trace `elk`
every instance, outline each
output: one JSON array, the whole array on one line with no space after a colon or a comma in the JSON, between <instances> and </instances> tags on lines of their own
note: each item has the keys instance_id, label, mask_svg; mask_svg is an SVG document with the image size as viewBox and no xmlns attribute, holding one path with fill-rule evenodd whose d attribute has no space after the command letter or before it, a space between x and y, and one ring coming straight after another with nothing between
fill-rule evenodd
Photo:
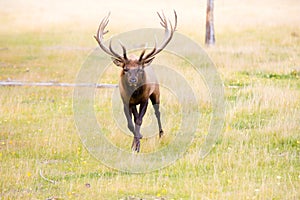
<instances>
[{"instance_id":1,"label":"elk","mask_svg":"<svg viewBox=\"0 0 300 200\"><path fill-rule=\"evenodd\" d=\"M120 43L123 53L121 55L113 49L111 39L107 48L104 44L104 35L109 31L104 31L109 21L110 13L101 21L97 33L94 37L98 43L101 49L111 57L114 64L122 69L119 82L119 89L123 105L124 112L127 120L127 126L134 136L133 142L131 147L133 151L140 152L140 140L143 137L140 130L143 120L143 116L145 115L147 108L149 99L151 100L157 120L159 131L159 137L161 138L164 133L162 127L161 123L159 106L160 102L160 94L159 85L157 81L153 70L150 65L156 55L166 47L172 38L177 26L177 15L174 9L175 20L174 27L171 22L171 21L166 18L164 14L157 13L161 21L160 23L166 32L162 43L157 48L157 43L155 40L155 47L148 53L146 53L146 47L141 53L139 57L133 55L127 56L126 48ZM134 118L134 125L132 121L132 114ZM139 112L137 109L137 105L139 105Z\"/></svg>"}]
</instances>

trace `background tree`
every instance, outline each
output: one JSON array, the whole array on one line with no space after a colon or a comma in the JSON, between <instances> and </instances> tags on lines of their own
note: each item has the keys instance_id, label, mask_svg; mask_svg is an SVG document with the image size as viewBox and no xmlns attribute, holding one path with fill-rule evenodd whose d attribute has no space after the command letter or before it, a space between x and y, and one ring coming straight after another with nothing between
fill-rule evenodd
<instances>
[{"instance_id":1,"label":"background tree","mask_svg":"<svg viewBox=\"0 0 300 200\"><path fill-rule=\"evenodd\" d=\"M215 40L214 25L214 19L213 15L214 5L214 0L207 0L206 20L206 31L205 40L205 44L210 46L215 44Z\"/></svg>"}]
</instances>

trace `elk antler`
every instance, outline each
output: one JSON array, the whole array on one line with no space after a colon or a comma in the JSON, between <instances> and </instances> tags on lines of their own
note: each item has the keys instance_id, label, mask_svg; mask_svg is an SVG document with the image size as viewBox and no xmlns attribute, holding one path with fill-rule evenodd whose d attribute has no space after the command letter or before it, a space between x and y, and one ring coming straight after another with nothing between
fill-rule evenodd
<instances>
[{"instance_id":1,"label":"elk antler","mask_svg":"<svg viewBox=\"0 0 300 200\"><path fill-rule=\"evenodd\" d=\"M126 49L120 42L120 44L122 48L123 52L123 57L121 56L112 49L112 41L110 40L109 44L109 48L106 47L103 43L103 37L108 31L109 30L104 31L109 21L110 11L107 16L103 18L100 24L97 32L97 36L94 36L94 37L98 43L100 47L103 51L117 59L121 62L124 62L128 60L127 58Z\"/></svg>"},{"instance_id":2,"label":"elk antler","mask_svg":"<svg viewBox=\"0 0 300 200\"><path fill-rule=\"evenodd\" d=\"M167 20L167 19L162 11L162 15L157 12L158 15L161 21L161 23L160 21L161 26L165 28L165 37L161 45L157 48L156 49L157 43L157 41L155 41L155 46L151 52L144 56L146 49L143 50L139 58L140 63L141 61L145 62L150 60L151 59L165 48L172 38L177 26L177 14L175 10L174 11L175 19L174 28L170 20ZM170 24L170 28L169 30L169 26Z\"/></svg>"}]
</instances>

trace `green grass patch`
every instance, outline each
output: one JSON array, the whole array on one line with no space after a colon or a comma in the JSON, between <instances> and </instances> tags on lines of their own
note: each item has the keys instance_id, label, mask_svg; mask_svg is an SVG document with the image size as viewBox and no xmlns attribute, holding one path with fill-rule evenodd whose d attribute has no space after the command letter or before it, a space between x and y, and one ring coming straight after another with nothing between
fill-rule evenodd
<instances>
[{"instance_id":1,"label":"green grass patch","mask_svg":"<svg viewBox=\"0 0 300 200\"><path fill-rule=\"evenodd\" d=\"M243 129L258 129L264 127L277 113L277 111L275 110L260 110L256 111L250 110L252 111L247 110L243 110L236 113L232 122L230 126L233 127L238 130Z\"/></svg>"}]
</instances>

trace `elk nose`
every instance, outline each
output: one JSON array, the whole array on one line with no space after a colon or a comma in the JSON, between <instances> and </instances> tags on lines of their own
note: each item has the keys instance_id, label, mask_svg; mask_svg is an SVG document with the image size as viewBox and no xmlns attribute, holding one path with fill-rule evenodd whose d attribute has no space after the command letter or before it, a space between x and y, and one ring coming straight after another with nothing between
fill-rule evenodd
<instances>
[{"instance_id":1,"label":"elk nose","mask_svg":"<svg viewBox=\"0 0 300 200\"><path fill-rule=\"evenodd\" d=\"M130 78L129 82L130 80L130 83L136 83L137 81L137 79L135 78Z\"/></svg>"}]
</instances>

